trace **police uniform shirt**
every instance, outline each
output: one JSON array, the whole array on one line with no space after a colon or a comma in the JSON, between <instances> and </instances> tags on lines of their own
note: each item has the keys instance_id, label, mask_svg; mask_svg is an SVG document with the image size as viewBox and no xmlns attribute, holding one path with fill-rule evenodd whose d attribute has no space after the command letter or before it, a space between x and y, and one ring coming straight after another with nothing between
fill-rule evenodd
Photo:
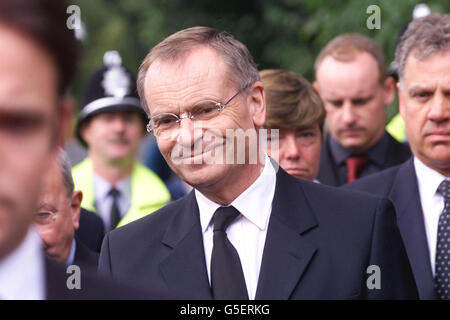
<instances>
[{"instance_id":1,"label":"police uniform shirt","mask_svg":"<svg viewBox=\"0 0 450 320\"><path fill-rule=\"evenodd\" d=\"M95 207L97 212L101 217L103 219L106 230L109 230L110 222L110 215L113 202L113 197L109 193L113 187L117 189L120 193L117 199L121 217L123 218L128 211L131 205L131 177L128 177L119 181L114 187L110 183L100 176L94 173L93 177L94 181L95 203Z\"/></svg>"}]
</instances>

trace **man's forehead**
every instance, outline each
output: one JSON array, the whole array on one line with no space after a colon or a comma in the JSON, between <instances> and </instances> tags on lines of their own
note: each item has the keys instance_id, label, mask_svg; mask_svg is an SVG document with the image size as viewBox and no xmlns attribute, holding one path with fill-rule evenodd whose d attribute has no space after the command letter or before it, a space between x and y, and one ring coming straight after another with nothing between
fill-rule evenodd
<instances>
[{"instance_id":1,"label":"man's forehead","mask_svg":"<svg viewBox=\"0 0 450 320\"><path fill-rule=\"evenodd\" d=\"M174 61L167 61L159 59L152 63L147 71L145 85L149 92L153 92L158 91L159 87L177 86L183 88L194 86L204 81L210 81L214 79L225 79L227 75L227 69L223 60L214 50L207 47L204 47L194 50L183 57Z\"/></svg>"},{"instance_id":2,"label":"man's forehead","mask_svg":"<svg viewBox=\"0 0 450 320\"><path fill-rule=\"evenodd\" d=\"M412 86L431 86L435 83L439 82L450 86L450 50L436 52L422 58L418 58L414 49L408 56L405 63L404 76L405 82Z\"/></svg>"}]
</instances>

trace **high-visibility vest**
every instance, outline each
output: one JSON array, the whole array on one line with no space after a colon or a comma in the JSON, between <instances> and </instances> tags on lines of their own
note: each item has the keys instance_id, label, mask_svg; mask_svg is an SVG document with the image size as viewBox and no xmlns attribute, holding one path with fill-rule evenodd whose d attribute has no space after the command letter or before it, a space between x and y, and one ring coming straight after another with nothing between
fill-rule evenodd
<instances>
[{"instance_id":1,"label":"high-visibility vest","mask_svg":"<svg viewBox=\"0 0 450 320\"><path fill-rule=\"evenodd\" d=\"M123 217L117 226L119 227L143 217L157 210L166 204L170 199L170 193L160 178L153 172L138 162L135 162L131 175L131 204L129 210ZM86 209L92 211L96 211L94 205L95 199L94 190L93 167L91 158L86 158L80 163L72 168L72 173L76 190L81 190L83 194L81 206Z\"/></svg>"},{"instance_id":2,"label":"high-visibility vest","mask_svg":"<svg viewBox=\"0 0 450 320\"><path fill-rule=\"evenodd\" d=\"M405 124L403 119L399 113L397 113L386 126L386 131L398 141L402 143L406 141L407 139L406 135Z\"/></svg>"}]
</instances>

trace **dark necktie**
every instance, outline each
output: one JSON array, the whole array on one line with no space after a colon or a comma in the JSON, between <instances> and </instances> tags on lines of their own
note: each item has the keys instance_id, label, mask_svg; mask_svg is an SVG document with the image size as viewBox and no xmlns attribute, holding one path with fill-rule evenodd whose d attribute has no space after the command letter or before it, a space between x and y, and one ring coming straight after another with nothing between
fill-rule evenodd
<instances>
[{"instance_id":1,"label":"dark necktie","mask_svg":"<svg viewBox=\"0 0 450 320\"><path fill-rule=\"evenodd\" d=\"M110 213L110 230L113 230L117 225L121 219L121 216L120 211L118 205L118 197L120 196L120 192L117 189L113 188L109 191L109 195L113 198L113 200Z\"/></svg>"},{"instance_id":2,"label":"dark necktie","mask_svg":"<svg viewBox=\"0 0 450 320\"><path fill-rule=\"evenodd\" d=\"M440 216L438 226L438 230L435 265L435 286L439 297L444 300L450 300L450 180L445 180L439 185L438 189L444 198L444 208Z\"/></svg>"},{"instance_id":3,"label":"dark necktie","mask_svg":"<svg viewBox=\"0 0 450 320\"><path fill-rule=\"evenodd\" d=\"M347 183L349 183L355 181L359 176L359 175L364 167L368 164L369 160L370 159L366 156L351 156L345 160L345 162L347 166L348 171L347 178Z\"/></svg>"},{"instance_id":4,"label":"dark necktie","mask_svg":"<svg viewBox=\"0 0 450 320\"><path fill-rule=\"evenodd\" d=\"M236 250L227 237L226 230L233 220L239 215L239 211L232 206L227 207L221 207L217 209L214 215L214 224L213 247L211 259L211 285L213 298L217 300L248 300L248 295L246 287L245 280L239 256Z\"/></svg>"}]
</instances>

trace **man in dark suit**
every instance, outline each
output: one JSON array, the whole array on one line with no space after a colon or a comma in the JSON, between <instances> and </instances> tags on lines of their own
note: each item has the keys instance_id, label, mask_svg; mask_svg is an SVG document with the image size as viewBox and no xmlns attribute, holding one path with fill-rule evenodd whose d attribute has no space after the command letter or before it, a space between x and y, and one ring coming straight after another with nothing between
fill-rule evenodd
<instances>
[{"instance_id":1,"label":"man in dark suit","mask_svg":"<svg viewBox=\"0 0 450 320\"><path fill-rule=\"evenodd\" d=\"M67 26L67 5L64 1L44 0L1 0L0 6L0 219L0 299L27 299L132 298L137 296L129 290L122 291L82 268L80 275L73 271L71 275L66 273L66 266L49 260L45 256L40 237L32 224L44 175L49 165L62 145L64 136L70 120L71 110L70 99L65 95L75 74L79 48L73 32ZM74 288L68 285L70 275L74 277ZM82 288L76 289L78 283Z\"/></svg>"},{"instance_id":2,"label":"man in dark suit","mask_svg":"<svg viewBox=\"0 0 450 320\"><path fill-rule=\"evenodd\" d=\"M100 253L102 243L105 233L105 229L103 221L98 215L93 212L87 210L83 208L81 208L79 224L79 228L75 232L75 236L84 244L91 250Z\"/></svg>"},{"instance_id":3,"label":"man in dark suit","mask_svg":"<svg viewBox=\"0 0 450 320\"><path fill-rule=\"evenodd\" d=\"M144 218L109 233L103 243L98 270L114 278L140 284L149 288L163 288L177 299L343 299L349 298L382 299L408 299L416 297L416 289L395 221L393 207L389 201L351 193L291 177L269 159L263 148L259 147L257 131L265 122L265 100L263 86L252 57L245 46L229 35L208 27L193 27L173 34L151 50L141 65L138 81L139 92L144 106L151 119L148 128L156 137L159 148L171 168L180 178L195 188L191 193ZM381 283L372 282L372 268L378 269Z\"/></svg>"},{"instance_id":4,"label":"man in dark suit","mask_svg":"<svg viewBox=\"0 0 450 320\"><path fill-rule=\"evenodd\" d=\"M68 266L73 264L94 269L97 269L98 259L98 253L90 249L75 235L75 231L79 228L82 196L82 191L74 191L74 184L71 173L71 166L67 155L63 149L60 149L57 158L53 160L44 178L38 205L34 219L43 242L46 253L49 257Z\"/></svg>"},{"instance_id":5,"label":"man in dark suit","mask_svg":"<svg viewBox=\"0 0 450 320\"><path fill-rule=\"evenodd\" d=\"M360 190L387 197L395 204L397 220L413 271L421 299L449 299L450 288L449 265L447 244L450 240L448 232L450 199L448 184L450 186L450 83L449 79L450 69L450 40L448 34L450 26L450 15L433 14L411 22L406 32L401 38L396 50L396 61L399 66L399 110L405 122L407 136L414 156L403 164L350 184L349 188Z\"/></svg>"},{"instance_id":6,"label":"man in dark suit","mask_svg":"<svg viewBox=\"0 0 450 320\"><path fill-rule=\"evenodd\" d=\"M385 109L395 98L395 86L393 78L386 75L385 59L381 48L372 40L362 35L354 33L341 35L334 39L324 47L317 57L315 65L316 80L313 84L323 100L326 111L326 127L330 133L322 144L319 173L317 179L322 183L334 186L339 186L365 176L399 164L407 160L411 154L408 146L398 142L385 131Z\"/></svg>"}]
</instances>

